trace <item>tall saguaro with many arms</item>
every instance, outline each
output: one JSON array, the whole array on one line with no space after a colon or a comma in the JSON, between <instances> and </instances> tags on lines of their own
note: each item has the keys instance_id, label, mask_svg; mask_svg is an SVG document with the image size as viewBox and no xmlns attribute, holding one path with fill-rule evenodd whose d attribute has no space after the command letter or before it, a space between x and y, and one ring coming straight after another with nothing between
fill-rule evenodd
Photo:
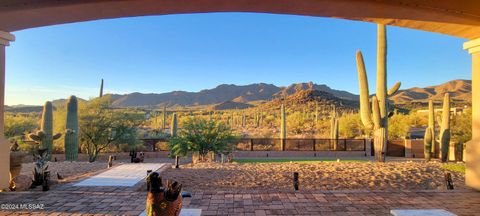
<instances>
[{"instance_id":1,"label":"tall saguaro with many arms","mask_svg":"<svg viewBox=\"0 0 480 216\"><path fill-rule=\"evenodd\" d=\"M357 51L356 57L360 91L360 102L361 120L365 127L369 129L374 129L373 133L374 139L375 157L378 162L384 162L385 160L388 137L388 123L389 111L388 96L395 94L400 87L401 83L397 82L387 93L387 77L386 58L387 54L386 31L386 27L382 24L377 24L377 70L376 91L376 95L371 98L371 108L370 105L370 96L368 86L368 82L363 57L361 51Z\"/></svg>"}]
</instances>

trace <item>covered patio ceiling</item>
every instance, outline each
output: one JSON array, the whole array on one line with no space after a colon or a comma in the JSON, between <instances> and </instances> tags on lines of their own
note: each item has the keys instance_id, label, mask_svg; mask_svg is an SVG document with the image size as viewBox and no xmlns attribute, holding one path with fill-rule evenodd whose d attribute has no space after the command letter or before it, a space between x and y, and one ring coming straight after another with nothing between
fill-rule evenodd
<instances>
[{"instance_id":1,"label":"covered patio ceiling","mask_svg":"<svg viewBox=\"0 0 480 216\"><path fill-rule=\"evenodd\" d=\"M59 24L111 18L154 15L214 12L255 12L302 15L339 18L379 23L440 33L467 39L480 38L480 1L476 0L61 0L1 0L0 5L0 30L9 32L38 27Z\"/></svg>"}]
</instances>

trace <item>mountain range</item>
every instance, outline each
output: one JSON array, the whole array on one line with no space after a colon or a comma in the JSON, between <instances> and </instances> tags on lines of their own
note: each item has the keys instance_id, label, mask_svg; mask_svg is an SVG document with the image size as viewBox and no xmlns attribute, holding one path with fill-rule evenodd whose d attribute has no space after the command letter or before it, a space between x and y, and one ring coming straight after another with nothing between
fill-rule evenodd
<instances>
[{"instance_id":1,"label":"mountain range","mask_svg":"<svg viewBox=\"0 0 480 216\"><path fill-rule=\"evenodd\" d=\"M350 100L358 100L358 96L346 91L335 90L325 85L318 85L311 82L294 84L287 87L280 87L270 84L260 83L240 86L231 84L223 84L211 89L204 90L197 92L176 91L172 92L158 94L152 93L148 94L134 93L123 95L112 94L113 106L118 107L136 107L187 106L210 105L231 101L238 103L247 103L255 101L265 101L288 96L302 90L316 90L329 93L341 99Z\"/></svg>"},{"instance_id":2,"label":"mountain range","mask_svg":"<svg viewBox=\"0 0 480 216\"><path fill-rule=\"evenodd\" d=\"M244 108L263 102L284 98L299 92L306 90L314 90L327 93L322 95L329 95L329 100L348 101L358 102L358 95L345 91L332 89L326 85L321 85L310 82L293 84L285 87L280 87L272 84L260 83L245 85L222 84L212 89L208 89L197 92L176 91L165 93L133 93L121 95L117 94L110 94L113 101L113 106L121 108L124 107L138 107L145 108L183 106L219 106L225 108L231 107ZM414 102L418 102L423 103L431 99L440 101L446 92L450 92L453 100L469 103L471 100L471 80L453 80L442 84L423 88L417 87L401 90L396 94L389 98L396 104L406 104ZM6 111L14 111L18 109L25 110L32 110L36 106L19 105L15 106L6 106ZM53 100L54 105L65 104L65 99Z\"/></svg>"}]
</instances>

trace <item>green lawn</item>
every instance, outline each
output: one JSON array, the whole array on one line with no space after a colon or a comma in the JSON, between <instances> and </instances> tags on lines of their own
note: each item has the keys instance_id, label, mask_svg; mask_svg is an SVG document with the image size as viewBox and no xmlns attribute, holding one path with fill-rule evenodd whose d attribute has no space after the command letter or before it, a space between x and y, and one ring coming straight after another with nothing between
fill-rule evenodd
<instances>
[{"instance_id":1,"label":"green lawn","mask_svg":"<svg viewBox=\"0 0 480 216\"><path fill-rule=\"evenodd\" d=\"M443 164L440 166L444 169L455 172L460 172L465 173L465 164L457 163L450 163L448 164Z\"/></svg>"},{"instance_id":2,"label":"green lawn","mask_svg":"<svg viewBox=\"0 0 480 216\"><path fill-rule=\"evenodd\" d=\"M234 162L241 163L283 163L287 162L304 163L309 163L328 162L335 162L338 160L334 159L298 159L278 158L264 158L266 159L260 158L253 158L251 159L234 159ZM342 160L341 158L340 162L366 162L369 160L352 160L350 159L346 160Z\"/></svg>"}]
</instances>

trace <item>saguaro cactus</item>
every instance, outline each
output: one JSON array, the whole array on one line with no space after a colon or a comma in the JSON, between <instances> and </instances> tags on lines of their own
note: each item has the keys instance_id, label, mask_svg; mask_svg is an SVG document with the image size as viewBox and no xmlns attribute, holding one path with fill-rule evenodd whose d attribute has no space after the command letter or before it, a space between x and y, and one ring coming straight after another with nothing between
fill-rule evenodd
<instances>
[{"instance_id":1,"label":"saguaro cactus","mask_svg":"<svg viewBox=\"0 0 480 216\"><path fill-rule=\"evenodd\" d=\"M172 137L175 136L176 136L177 132L177 115L175 112L172 116L171 126L170 129L170 133Z\"/></svg>"},{"instance_id":2,"label":"saguaro cactus","mask_svg":"<svg viewBox=\"0 0 480 216\"><path fill-rule=\"evenodd\" d=\"M243 112L242 117L242 126L243 128L246 127L247 122L246 121L246 116Z\"/></svg>"},{"instance_id":3,"label":"saguaro cactus","mask_svg":"<svg viewBox=\"0 0 480 216\"><path fill-rule=\"evenodd\" d=\"M177 134L177 115L175 112L172 117L172 120L170 130L171 137L175 137ZM179 156L177 155L175 155L175 168L179 168Z\"/></svg>"},{"instance_id":4,"label":"saguaro cactus","mask_svg":"<svg viewBox=\"0 0 480 216\"><path fill-rule=\"evenodd\" d=\"M339 122L337 116L336 110L335 109L332 113L332 116L330 122L331 126L330 131L330 138L332 141L333 145L333 149L336 150L338 149L338 144L339 132L338 133L339 126Z\"/></svg>"},{"instance_id":5,"label":"saguaro cactus","mask_svg":"<svg viewBox=\"0 0 480 216\"><path fill-rule=\"evenodd\" d=\"M35 134L30 134L29 136L31 139L40 143L41 147L47 149L47 160L50 160L52 152L53 140L55 140L61 137L61 133L56 133L58 134L53 135L53 107L51 102L47 101L44 106L43 108L41 124L41 130Z\"/></svg>"},{"instance_id":6,"label":"saguaro cactus","mask_svg":"<svg viewBox=\"0 0 480 216\"><path fill-rule=\"evenodd\" d=\"M378 24L377 41L377 69L376 92L376 96L373 96L371 100L371 108L370 105L368 83L365 67L361 51L357 51L356 57L360 91L360 100L361 120L365 127L369 129L374 129L374 134L375 156L376 160L384 163L387 144L388 134L388 129L389 105L387 99L387 97L395 94L400 87L401 83L397 82L387 93L386 53L387 48L386 39L386 32L385 25Z\"/></svg>"},{"instance_id":7,"label":"saguaro cactus","mask_svg":"<svg viewBox=\"0 0 480 216\"><path fill-rule=\"evenodd\" d=\"M280 136L281 140L281 150L283 151L285 150L286 138L286 119L285 108L283 104L281 106L281 132Z\"/></svg>"},{"instance_id":8,"label":"saguaro cactus","mask_svg":"<svg viewBox=\"0 0 480 216\"><path fill-rule=\"evenodd\" d=\"M78 136L79 132L78 121L78 102L76 96L70 96L67 102L67 111L66 126L64 146L65 148L65 159L69 161L76 161L78 156Z\"/></svg>"},{"instance_id":9,"label":"saguaro cactus","mask_svg":"<svg viewBox=\"0 0 480 216\"><path fill-rule=\"evenodd\" d=\"M163 109L163 128L161 129L165 130L166 128L166 121L167 115L166 106L164 106Z\"/></svg>"},{"instance_id":10,"label":"saguaro cactus","mask_svg":"<svg viewBox=\"0 0 480 216\"><path fill-rule=\"evenodd\" d=\"M438 120L440 127L441 125L440 131L439 140L441 151L441 161L445 163L448 159L448 154L450 139L450 97L449 93L445 93L444 98L443 104L442 115L441 120L439 117Z\"/></svg>"},{"instance_id":11,"label":"saguaro cactus","mask_svg":"<svg viewBox=\"0 0 480 216\"><path fill-rule=\"evenodd\" d=\"M104 81L102 78L101 81L100 90L99 97L102 97L103 95L103 91Z\"/></svg>"},{"instance_id":12,"label":"saguaro cactus","mask_svg":"<svg viewBox=\"0 0 480 216\"><path fill-rule=\"evenodd\" d=\"M434 110L433 101L429 99L429 115L428 126L426 129L424 137L424 150L425 160L430 161L432 153L435 154L434 146L435 140L435 129Z\"/></svg>"}]
</instances>

